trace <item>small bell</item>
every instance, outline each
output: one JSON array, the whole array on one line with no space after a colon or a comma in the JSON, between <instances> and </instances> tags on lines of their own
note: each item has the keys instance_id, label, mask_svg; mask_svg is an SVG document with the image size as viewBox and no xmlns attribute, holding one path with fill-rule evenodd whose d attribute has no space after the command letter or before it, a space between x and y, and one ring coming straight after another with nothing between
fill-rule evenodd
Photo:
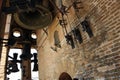
<instances>
[{"instance_id":1,"label":"small bell","mask_svg":"<svg viewBox=\"0 0 120 80\"><path fill-rule=\"evenodd\" d=\"M36 63L34 63L33 71L38 71L38 64Z\"/></svg>"},{"instance_id":2,"label":"small bell","mask_svg":"<svg viewBox=\"0 0 120 80\"><path fill-rule=\"evenodd\" d=\"M67 44L71 45L72 49L76 48L75 47L74 41L73 40L72 35L67 34L65 37L67 42Z\"/></svg>"},{"instance_id":3,"label":"small bell","mask_svg":"<svg viewBox=\"0 0 120 80\"><path fill-rule=\"evenodd\" d=\"M33 54L34 60L31 61L35 63L34 64L33 71L38 71L38 65L37 61L38 63L37 57L37 53L35 53Z\"/></svg>"},{"instance_id":4,"label":"small bell","mask_svg":"<svg viewBox=\"0 0 120 80\"><path fill-rule=\"evenodd\" d=\"M74 35L74 38L77 39L80 44L83 42L82 36L79 29L80 28L76 28L73 30L72 31Z\"/></svg>"},{"instance_id":5,"label":"small bell","mask_svg":"<svg viewBox=\"0 0 120 80\"><path fill-rule=\"evenodd\" d=\"M89 23L85 18L85 20L81 22L81 24L84 32L85 30L90 38L94 36L91 28L90 29L90 24Z\"/></svg>"},{"instance_id":6,"label":"small bell","mask_svg":"<svg viewBox=\"0 0 120 80\"><path fill-rule=\"evenodd\" d=\"M13 64L12 67L13 68L9 71L14 72L18 72L19 71L18 66L17 64Z\"/></svg>"}]
</instances>

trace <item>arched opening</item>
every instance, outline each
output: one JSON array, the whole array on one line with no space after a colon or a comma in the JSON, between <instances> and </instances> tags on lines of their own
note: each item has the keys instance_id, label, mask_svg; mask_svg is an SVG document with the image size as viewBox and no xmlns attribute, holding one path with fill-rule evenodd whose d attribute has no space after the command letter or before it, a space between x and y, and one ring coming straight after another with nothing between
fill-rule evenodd
<instances>
[{"instance_id":1,"label":"arched opening","mask_svg":"<svg viewBox=\"0 0 120 80\"><path fill-rule=\"evenodd\" d=\"M67 73L65 72L64 72L59 76L59 80L72 80L71 76Z\"/></svg>"},{"instance_id":2,"label":"arched opening","mask_svg":"<svg viewBox=\"0 0 120 80\"><path fill-rule=\"evenodd\" d=\"M59 48L61 48L61 46L59 36L59 32L56 30L54 33L54 45Z\"/></svg>"}]
</instances>

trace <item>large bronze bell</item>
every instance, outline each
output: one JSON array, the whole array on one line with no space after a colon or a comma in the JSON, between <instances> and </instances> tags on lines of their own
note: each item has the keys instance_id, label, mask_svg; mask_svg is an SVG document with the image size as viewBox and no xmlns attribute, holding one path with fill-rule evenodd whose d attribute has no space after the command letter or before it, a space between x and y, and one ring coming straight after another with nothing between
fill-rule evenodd
<instances>
[{"instance_id":1,"label":"large bronze bell","mask_svg":"<svg viewBox=\"0 0 120 80\"><path fill-rule=\"evenodd\" d=\"M14 19L18 25L22 27L27 29L34 30L46 27L50 24L51 24L53 20L53 16L54 17L56 12L55 8L54 8L52 3L48 0L10 0L8 4L9 4L9 6L5 6L3 9L3 13L4 12L8 14L10 13L13 14ZM54 0L53 0L53 4L54 2Z\"/></svg>"},{"instance_id":2,"label":"large bronze bell","mask_svg":"<svg viewBox=\"0 0 120 80\"><path fill-rule=\"evenodd\" d=\"M40 5L37 5L35 10L30 11L26 12L14 13L14 18L17 24L18 24L22 27L26 28L27 29L34 30L46 27L47 26L52 22L52 15L50 11L46 8Z\"/></svg>"}]
</instances>

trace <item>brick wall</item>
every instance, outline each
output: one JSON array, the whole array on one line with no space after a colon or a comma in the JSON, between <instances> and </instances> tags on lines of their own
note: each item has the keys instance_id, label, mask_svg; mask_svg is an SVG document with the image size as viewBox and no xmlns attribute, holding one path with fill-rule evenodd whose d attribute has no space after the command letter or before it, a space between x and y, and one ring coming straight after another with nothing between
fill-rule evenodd
<instances>
[{"instance_id":1,"label":"brick wall","mask_svg":"<svg viewBox=\"0 0 120 80\"><path fill-rule=\"evenodd\" d=\"M0 64L0 80L5 80L5 71L6 59L6 55L7 51L6 53L7 49L8 48L4 47L2 48L2 52Z\"/></svg>"},{"instance_id":2,"label":"brick wall","mask_svg":"<svg viewBox=\"0 0 120 80\"><path fill-rule=\"evenodd\" d=\"M2 47L2 43L0 43L0 80L4 80L5 75L4 77L5 73L4 75L5 68L6 56L6 48L4 47ZM6 20L6 16L1 12L2 0L0 0L0 38L3 38L4 37L4 33L5 27L4 28ZM2 55L2 53L3 53L3 54Z\"/></svg>"},{"instance_id":3,"label":"brick wall","mask_svg":"<svg viewBox=\"0 0 120 80\"><path fill-rule=\"evenodd\" d=\"M5 15L1 12L2 0L0 0L0 37L1 39L4 35L4 29L5 19ZM0 60L1 58L1 53L2 45L0 45Z\"/></svg>"},{"instance_id":4,"label":"brick wall","mask_svg":"<svg viewBox=\"0 0 120 80\"><path fill-rule=\"evenodd\" d=\"M59 77L62 72L66 72L70 74L72 78L74 77L81 76L87 79L94 80L92 79L99 80L119 80L120 78L120 4L120 0L80 0L82 1L81 6L84 7L80 9L78 13L77 13L80 18L79 21L77 18L75 14L74 9L72 6L70 9L68 15L69 18L65 17L69 23L67 27L68 32L70 32L72 27L74 27L82 21L86 16L87 18L94 35L91 39L87 33L82 31L82 27L79 24L79 28L81 32L83 41L80 45L75 39L74 41L75 45L75 49L71 49L71 45L67 45L65 38L64 39L65 34L63 31L62 27L58 24L58 20L59 19L55 18L53 24L51 24L47 30L48 34L48 35L43 32L45 31L39 30L37 31L38 37L38 42L37 40L38 45L39 71L40 80L58 80ZM62 48L57 48L57 52L53 50L56 49L54 45L54 31L56 31L56 30L59 32L61 44ZM68 0L64 0L64 4L68 6L67 1Z\"/></svg>"}]
</instances>

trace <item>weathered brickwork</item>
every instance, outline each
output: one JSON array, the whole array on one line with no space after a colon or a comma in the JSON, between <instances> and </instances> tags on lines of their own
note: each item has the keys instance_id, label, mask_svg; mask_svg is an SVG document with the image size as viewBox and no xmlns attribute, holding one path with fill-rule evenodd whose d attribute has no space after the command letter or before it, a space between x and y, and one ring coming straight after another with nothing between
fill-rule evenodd
<instances>
[{"instance_id":1,"label":"weathered brickwork","mask_svg":"<svg viewBox=\"0 0 120 80\"><path fill-rule=\"evenodd\" d=\"M68 23L67 28L68 32L71 32L71 28L75 27L78 24L82 21L83 21L86 16L89 22L90 22L90 26L93 32L94 36L90 39L87 33L82 31L82 28L80 24L79 28L82 35L83 42L80 44L75 40L74 39L75 45L75 49L71 49L71 46L66 43L65 37L65 33L64 33L62 28L58 23L58 19L56 18L54 19L54 23L50 25L48 29L47 28L48 35L43 32L45 31L39 30L37 31L38 37L38 42L37 40L38 45L39 71L40 80L58 80L59 77L62 72L67 72L73 77L71 78L76 77L79 75L83 77L87 80L87 79L92 80L119 80L120 78L120 4L120 0L81 0L82 2L81 4L83 8L79 9L79 13L78 11L76 17L76 15L75 11L73 7L70 8L69 12L65 18L66 18ZM57 48L57 51L55 51L54 40L54 32L57 30L59 32L59 36L61 43L62 48ZM68 7L67 1L68 0L64 0L64 5L65 3ZM79 21L77 17L78 16L80 17Z\"/></svg>"},{"instance_id":2,"label":"weathered brickwork","mask_svg":"<svg viewBox=\"0 0 120 80\"><path fill-rule=\"evenodd\" d=\"M2 0L0 0L0 37L1 39L4 35L4 31L5 27L3 26L5 26L6 18L5 14L2 13L1 8L2 4ZM1 60L1 55L2 45L0 45L0 58Z\"/></svg>"},{"instance_id":3,"label":"weathered brickwork","mask_svg":"<svg viewBox=\"0 0 120 80\"><path fill-rule=\"evenodd\" d=\"M6 49L5 49L2 51L3 48L0 40L0 80L4 80L5 75L4 77L5 73L4 71L5 71L4 67L5 69L5 64L6 60L5 62L6 58L6 51L5 53ZM3 26L5 26L6 18L5 14L3 14L1 10L2 2L4 0L0 0L0 38L3 38L4 34L5 27ZM4 46L4 48L5 48L5 47ZM2 53L4 54L1 54Z\"/></svg>"},{"instance_id":4,"label":"weathered brickwork","mask_svg":"<svg viewBox=\"0 0 120 80\"><path fill-rule=\"evenodd\" d=\"M7 56L6 52L7 54L7 49L8 48L4 47L2 48L2 52L0 64L0 80L5 80L5 71L6 59L6 54Z\"/></svg>"}]
</instances>

